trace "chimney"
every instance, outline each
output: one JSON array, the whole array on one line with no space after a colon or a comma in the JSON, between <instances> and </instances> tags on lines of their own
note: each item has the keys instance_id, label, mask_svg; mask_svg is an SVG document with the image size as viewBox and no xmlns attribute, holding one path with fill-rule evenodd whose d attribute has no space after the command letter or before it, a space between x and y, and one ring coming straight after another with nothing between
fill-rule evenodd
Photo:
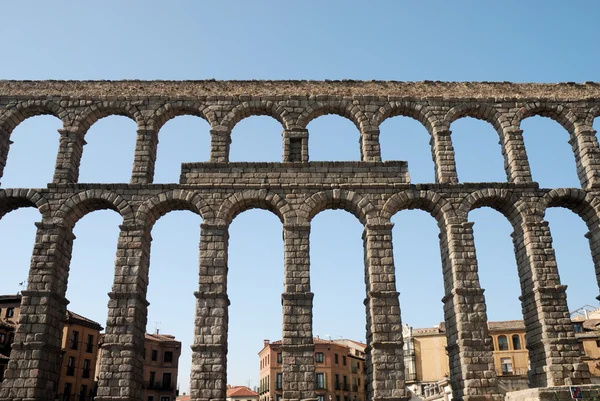
<instances>
[{"instance_id":1,"label":"chimney","mask_svg":"<svg viewBox=\"0 0 600 401\"><path fill-rule=\"evenodd\" d=\"M268 339L264 339L264 346L266 346L270 344L270 340Z\"/></svg>"}]
</instances>

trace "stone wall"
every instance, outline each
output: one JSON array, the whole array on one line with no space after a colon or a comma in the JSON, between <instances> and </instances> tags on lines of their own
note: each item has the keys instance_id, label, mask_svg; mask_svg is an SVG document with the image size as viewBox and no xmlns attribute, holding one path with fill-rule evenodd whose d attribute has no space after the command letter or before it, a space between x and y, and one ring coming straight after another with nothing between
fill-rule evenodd
<instances>
[{"instance_id":1,"label":"stone wall","mask_svg":"<svg viewBox=\"0 0 600 401\"><path fill-rule=\"evenodd\" d=\"M110 297L98 398L103 401L140 400L142 388L142 356L148 304L146 300L152 224L172 210L189 210L202 216L199 272L191 386L192 400L225 400L228 318L227 270L228 226L237 214L252 208L268 209L282 221L285 251L283 307L283 386L286 401L315 398L309 248L310 220L324 209L344 209L355 215L364 226L368 389L371 401L405 400L402 330L392 248L392 215L403 209L419 209L429 212L438 222L445 289L444 306L453 399L474 401L501 399L493 363L491 339L488 334L484 292L479 283L472 228L467 218L469 211L486 205L500 211L511 223L522 291L522 302L531 366L529 381L535 387L590 383L588 367L581 360L569 317L564 286L560 282L545 212L548 207L567 207L585 219L597 276L600 272L598 204L600 149L591 123L600 113L600 84L445 83L252 81L246 82L122 82L0 81L0 178L8 156L11 131L26 118L42 114L56 115L63 123L53 182L43 189L0 188L0 216L21 207L36 207L41 214L19 326L6 377L0 390L0 400L54 400L59 343L67 301L65 297L73 238L73 227L80 218L99 209L113 209L123 217L115 265L115 278ZM114 114L128 116L137 122L138 135L130 184L78 183L78 175L87 129L99 119ZM548 116L568 130L582 188L542 189L532 180L519 122L532 115ZM450 123L466 115L490 122L498 133L505 161L507 182L461 184L456 173ZM152 185L159 129L170 119L185 114L200 116L211 124L210 162L183 164L180 183ZM436 169L436 183L412 185L405 162L381 162L378 125L397 114L420 120L431 136L432 155ZM361 134L361 162L309 162L307 124L323 114L339 114L352 120ZM270 115L282 124L282 163L228 163L232 128L249 115Z\"/></svg>"}]
</instances>

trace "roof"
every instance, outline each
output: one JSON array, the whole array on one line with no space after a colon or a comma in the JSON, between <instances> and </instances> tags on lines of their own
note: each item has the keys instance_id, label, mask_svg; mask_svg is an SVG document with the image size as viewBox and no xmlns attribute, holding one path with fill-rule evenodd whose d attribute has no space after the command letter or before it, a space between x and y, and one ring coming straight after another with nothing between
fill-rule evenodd
<instances>
[{"instance_id":1,"label":"roof","mask_svg":"<svg viewBox=\"0 0 600 401\"><path fill-rule=\"evenodd\" d=\"M8 320L0 320L0 328L7 330L15 330L17 325L15 322Z\"/></svg>"},{"instance_id":2,"label":"roof","mask_svg":"<svg viewBox=\"0 0 600 401\"><path fill-rule=\"evenodd\" d=\"M189 401L191 400L191 396L189 395L181 395L183 396L178 396L176 399L176 401Z\"/></svg>"},{"instance_id":3,"label":"roof","mask_svg":"<svg viewBox=\"0 0 600 401\"><path fill-rule=\"evenodd\" d=\"M508 321L488 322L488 327L489 331L505 331L511 330L509 331L520 330L525 330L525 325L523 320L510 320Z\"/></svg>"},{"instance_id":4,"label":"roof","mask_svg":"<svg viewBox=\"0 0 600 401\"><path fill-rule=\"evenodd\" d=\"M153 341L163 343L177 343L181 343L175 339L175 336L168 334L163 334L153 333L155 334L146 333L145 336L145 340L149 341Z\"/></svg>"},{"instance_id":5,"label":"roof","mask_svg":"<svg viewBox=\"0 0 600 401\"><path fill-rule=\"evenodd\" d=\"M583 328L586 330L596 330L597 327L600 323L600 319L589 319L583 321Z\"/></svg>"},{"instance_id":6,"label":"roof","mask_svg":"<svg viewBox=\"0 0 600 401\"><path fill-rule=\"evenodd\" d=\"M228 388L226 394L227 397L258 397L258 393L255 392L245 386L235 386Z\"/></svg>"},{"instance_id":7,"label":"roof","mask_svg":"<svg viewBox=\"0 0 600 401\"><path fill-rule=\"evenodd\" d=\"M75 324L93 329L100 331L104 328L98 323L81 315L75 313L71 311L67 310L67 315L66 322L69 323Z\"/></svg>"},{"instance_id":8,"label":"roof","mask_svg":"<svg viewBox=\"0 0 600 401\"><path fill-rule=\"evenodd\" d=\"M21 296L20 294L17 294L13 295L0 295L0 302L6 301L19 302L21 301Z\"/></svg>"}]
</instances>

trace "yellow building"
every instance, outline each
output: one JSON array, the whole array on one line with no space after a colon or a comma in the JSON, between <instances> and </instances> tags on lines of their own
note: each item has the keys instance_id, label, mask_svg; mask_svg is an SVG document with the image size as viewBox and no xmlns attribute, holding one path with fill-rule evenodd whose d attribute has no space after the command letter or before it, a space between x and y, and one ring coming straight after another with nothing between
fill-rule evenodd
<instances>
[{"instance_id":1,"label":"yellow building","mask_svg":"<svg viewBox=\"0 0 600 401\"><path fill-rule=\"evenodd\" d=\"M143 392L143 401L175 401L178 394L177 386L178 374L178 363L181 352L181 342L177 341L174 336L166 334L146 334L144 345L144 373L145 388Z\"/></svg>"}]
</instances>

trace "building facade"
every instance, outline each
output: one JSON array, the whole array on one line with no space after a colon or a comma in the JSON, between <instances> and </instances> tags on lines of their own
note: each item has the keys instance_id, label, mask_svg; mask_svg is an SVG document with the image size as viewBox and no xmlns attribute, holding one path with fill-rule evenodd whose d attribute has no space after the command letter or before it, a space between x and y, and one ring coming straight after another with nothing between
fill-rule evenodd
<instances>
[{"instance_id":1,"label":"building facade","mask_svg":"<svg viewBox=\"0 0 600 401\"><path fill-rule=\"evenodd\" d=\"M343 339L339 340L324 340L317 337L314 339L315 349L314 354L315 376L315 394L318 401L366 401L365 393L365 351L366 345L357 341ZM283 378L281 341L272 342L265 340L263 349L259 353L260 374L259 401L280 401L283 395Z\"/></svg>"},{"instance_id":2,"label":"building facade","mask_svg":"<svg viewBox=\"0 0 600 401\"><path fill-rule=\"evenodd\" d=\"M87 401L92 400L95 394L95 372L97 364L99 337L103 328L99 323L67 310L63 330L61 348L62 352L59 378L56 389L57 399L63 401ZM10 359L11 346L14 338L14 333L18 326L21 302L21 295L0 295L0 378L3 378L4 370Z\"/></svg>"},{"instance_id":3,"label":"building facade","mask_svg":"<svg viewBox=\"0 0 600 401\"><path fill-rule=\"evenodd\" d=\"M226 401L258 401L259 396L258 393L245 386L228 386L226 394Z\"/></svg>"}]
</instances>

